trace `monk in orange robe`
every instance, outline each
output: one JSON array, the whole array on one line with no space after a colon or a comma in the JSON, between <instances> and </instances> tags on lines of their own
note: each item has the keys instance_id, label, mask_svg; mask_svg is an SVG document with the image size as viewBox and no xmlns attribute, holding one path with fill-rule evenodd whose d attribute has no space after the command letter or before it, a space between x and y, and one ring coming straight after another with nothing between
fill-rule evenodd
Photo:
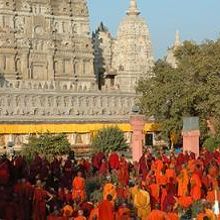
<instances>
[{"instance_id":1,"label":"monk in orange robe","mask_svg":"<svg viewBox=\"0 0 220 220\"><path fill-rule=\"evenodd\" d=\"M86 198L85 185L85 180L82 176L82 173L80 172L78 172L76 177L74 179L72 183L73 190L72 192L72 196L73 200L77 200L82 201Z\"/></svg>"},{"instance_id":2,"label":"monk in orange robe","mask_svg":"<svg viewBox=\"0 0 220 220\"><path fill-rule=\"evenodd\" d=\"M116 220L131 220L130 215L130 209L128 208L127 207L125 203L120 207L119 207L117 212L116 215Z\"/></svg>"},{"instance_id":3,"label":"monk in orange robe","mask_svg":"<svg viewBox=\"0 0 220 220\"><path fill-rule=\"evenodd\" d=\"M193 200L197 201L198 200L201 198L201 189L202 185L201 180L198 174L197 173L193 173L190 180L191 187L191 191L190 194Z\"/></svg>"},{"instance_id":4,"label":"monk in orange robe","mask_svg":"<svg viewBox=\"0 0 220 220\"><path fill-rule=\"evenodd\" d=\"M177 176L178 188L178 195L179 197L186 196L188 193L188 189L189 177L188 172L186 168L183 168L180 173L178 177Z\"/></svg>"},{"instance_id":5,"label":"monk in orange robe","mask_svg":"<svg viewBox=\"0 0 220 220\"><path fill-rule=\"evenodd\" d=\"M209 190L207 193L206 200L211 203L214 203L215 199L215 190ZM218 191L217 195L218 193L218 201L220 201L220 192Z\"/></svg>"},{"instance_id":6,"label":"monk in orange robe","mask_svg":"<svg viewBox=\"0 0 220 220\"><path fill-rule=\"evenodd\" d=\"M114 206L112 202L112 197L111 195L107 195L107 199L104 199L99 205L99 220L115 220L114 210Z\"/></svg>"},{"instance_id":7,"label":"monk in orange robe","mask_svg":"<svg viewBox=\"0 0 220 220\"><path fill-rule=\"evenodd\" d=\"M169 217L168 216L165 212L155 209L154 210L153 209L147 217L146 220L169 220Z\"/></svg>"},{"instance_id":8,"label":"monk in orange robe","mask_svg":"<svg viewBox=\"0 0 220 220\"><path fill-rule=\"evenodd\" d=\"M191 197L189 196L182 196L184 197L179 197L177 202L178 202L179 205L183 208L187 208L192 205L193 201Z\"/></svg>"},{"instance_id":9,"label":"monk in orange robe","mask_svg":"<svg viewBox=\"0 0 220 220\"><path fill-rule=\"evenodd\" d=\"M93 208L89 216L88 220L98 220L99 218L99 209L97 206Z\"/></svg>"},{"instance_id":10,"label":"monk in orange robe","mask_svg":"<svg viewBox=\"0 0 220 220\"><path fill-rule=\"evenodd\" d=\"M71 206L67 203L63 208L63 216L66 217L71 217L74 211L73 207Z\"/></svg>"},{"instance_id":11,"label":"monk in orange robe","mask_svg":"<svg viewBox=\"0 0 220 220\"><path fill-rule=\"evenodd\" d=\"M111 178L108 176L107 178L108 182L104 185L103 192L103 199L106 200L108 195L111 195L113 199L113 201L116 199L117 195L117 193L115 185L114 186L111 182Z\"/></svg>"},{"instance_id":12,"label":"monk in orange robe","mask_svg":"<svg viewBox=\"0 0 220 220\"><path fill-rule=\"evenodd\" d=\"M74 217L74 220L86 220L86 218L83 214L83 211L81 210L78 211L78 215L75 219Z\"/></svg>"},{"instance_id":13,"label":"monk in orange robe","mask_svg":"<svg viewBox=\"0 0 220 220\"><path fill-rule=\"evenodd\" d=\"M158 204L159 204L160 188L159 184L157 184L155 178L154 179L153 177L152 182L148 187L150 191L151 199L151 205L153 209L157 203Z\"/></svg>"},{"instance_id":14,"label":"monk in orange robe","mask_svg":"<svg viewBox=\"0 0 220 220\"><path fill-rule=\"evenodd\" d=\"M171 178L175 180L176 178L176 173L174 169L172 168L174 168L172 164L171 164L168 169L166 169L165 175L167 178L167 180L169 183Z\"/></svg>"},{"instance_id":15,"label":"monk in orange robe","mask_svg":"<svg viewBox=\"0 0 220 220\"><path fill-rule=\"evenodd\" d=\"M179 217L177 213L173 212L168 212L167 215L168 215L168 219L171 220L179 220Z\"/></svg>"}]
</instances>

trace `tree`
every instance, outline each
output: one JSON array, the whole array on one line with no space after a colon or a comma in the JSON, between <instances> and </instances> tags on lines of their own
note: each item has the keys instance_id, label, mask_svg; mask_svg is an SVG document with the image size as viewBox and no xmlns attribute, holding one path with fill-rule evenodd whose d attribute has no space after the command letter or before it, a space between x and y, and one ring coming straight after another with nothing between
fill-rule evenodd
<instances>
[{"instance_id":1,"label":"tree","mask_svg":"<svg viewBox=\"0 0 220 220\"><path fill-rule=\"evenodd\" d=\"M123 132L117 127L107 127L98 131L96 135L94 137L92 141L92 146L95 151L105 152L108 153L111 151L123 151L127 149L128 145L125 140Z\"/></svg>"},{"instance_id":2,"label":"tree","mask_svg":"<svg viewBox=\"0 0 220 220\"><path fill-rule=\"evenodd\" d=\"M200 119L200 124L203 137L207 132L207 120L213 118L219 122L220 120L220 89L219 85L220 81L220 40L215 41L206 41L200 45L187 41L180 47L176 50L175 55L178 64L178 68L173 68L163 60L158 60L155 65L154 71L155 77L140 80L137 89L138 93L141 94L139 101L140 109L145 115L149 117L153 116L161 125L162 130L165 137L169 138L170 134L173 133L180 134L182 127L182 118L189 116L198 116Z\"/></svg>"},{"instance_id":3,"label":"tree","mask_svg":"<svg viewBox=\"0 0 220 220\"><path fill-rule=\"evenodd\" d=\"M35 135L30 136L27 144L25 144L22 150L22 155L24 155L28 160L32 160L36 154L42 155L43 156L49 160L53 159L54 156L68 154L71 150L70 145L65 134L59 134L55 135L55 134L46 133L44 134L40 134L39 136Z\"/></svg>"}]
</instances>

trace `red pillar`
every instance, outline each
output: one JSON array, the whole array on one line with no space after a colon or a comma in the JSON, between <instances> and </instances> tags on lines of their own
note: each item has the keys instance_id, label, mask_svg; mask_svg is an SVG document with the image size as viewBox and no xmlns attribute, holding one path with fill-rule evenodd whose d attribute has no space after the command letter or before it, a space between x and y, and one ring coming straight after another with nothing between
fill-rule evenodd
<instances>
[{"instance_id":1,"label":"red pillar","mask_svg":"<svg viewBox=\"0 0 220 220\"><path fill-rule=\"evenodd\" d=\"M145 117L146 116L140 115L134 115L130 117L130 125L131 123L133 133L132 134L131 146L132 152L132 158L133 162L138 162L141 157L143 153L144 135Z\"/></svg>"},{"instance_id":2,"label":"red pillar","mask_svg":"<svg viewBox=\"0 0 220 220\"><path fill-rule=\"evenodd\" d=\"M183 151L194 152L197 158L199 155L199 147L200 131L198 130L194 130L192 131L182 132L183 140Z\"/></svg>"}]
</instances>

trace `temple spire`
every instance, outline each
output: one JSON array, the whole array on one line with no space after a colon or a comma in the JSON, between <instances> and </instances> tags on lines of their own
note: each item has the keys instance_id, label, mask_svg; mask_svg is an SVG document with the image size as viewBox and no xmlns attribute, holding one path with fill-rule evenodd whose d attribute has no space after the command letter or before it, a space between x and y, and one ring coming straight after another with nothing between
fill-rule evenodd
<instances>
[{"instance_id":1,"label":"temple spire","mask_svg":"<svg viewBox=\"0 0 220 220\"><path fill-rule=\"evenodd\" d=\"M176 32L175 38L174 47L178 47L181 46L180 34L178 30Z\"/></svg>"},{"instance_id":2,"label":"temple spire","mask_svg":"<svg viewBox=\"0 0 220 220\"><path fill-rule=\"evenodd\" d=\"M140 13L137 7L137 1L135 0L130 0L130 6L127 12L127 15L136 15L136 16L140 14Z\"/></svg>"}]
</instances>

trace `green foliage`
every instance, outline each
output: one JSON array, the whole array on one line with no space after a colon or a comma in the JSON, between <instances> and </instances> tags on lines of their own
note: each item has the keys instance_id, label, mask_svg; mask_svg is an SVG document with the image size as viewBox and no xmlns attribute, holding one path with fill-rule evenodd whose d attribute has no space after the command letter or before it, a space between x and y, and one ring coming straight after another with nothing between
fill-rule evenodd
<instances>
[{"instance_id":1,"label":"green foliage","mask_svg":"<svg viewBox=\"0 0 220 220\"><path fill-rule=\"evenodd\" d=\"M220 139L218 137L214 136L208 136L210 137L206 138L203 144L203 148L204 146L207 150L211 151L214 151L218 148L220 147Z\"/></svg>"},{"instance_id":2,"label":"green foliage","mask_svg":"<svg viewBox=\"0 0 220 220\"><path fill-rule=\"evenodd\" d=\"M207 134L207 120L213 118L219 122L220 122L220 60L220 40L215 42L211 41L207 41L200 45L188 41L176 50L175 55L178 64L178 68L173 68L163 60L158 60L155 65L154 71L155 77L140 80L136 91L141 95L139 101L141 111L148 117L154 116L157 122L161 124L163 133L163 137L169 138L170 133L173 132L177 134L180 134L182 127L182 118L189 116L198 116L200 119L200 123L202 135Z\"/></svg>"},{"instance_id":3,"label":"green foliage","mask_svg":"<svg viewBox=\"0 0 220 220\"><path fill-rule=\"evenodd\" d=\"M91 201L97 202L102 200L103 195L102 192L102 186L104 179L103 177L95 176L88 178L86 182L86 192L89 197L88 199Z\"/></svg>"},{"instance_id":4,"label":"green foliage","mask_svg":"<svg viewBox=\"0 0 220 220\"><path fill-rule=\"evenodd\" d=\"M53 159L54 156L67 154L70 152L71 148L70 149L70 144L67 139L66 135L62 134L58 134L56 135L48 133L44 133L46 134L34 135L30 136L28 142L28 144L25 144L22 150L22 155L24 155L28 160L32 160L36 154L42 155L43 156L49 160Z\"/></svg>"},{"instance_id":5,"label":"green foliage","mask_svg":"<svg viewBox=\"0 0 220 220\"><path fill-rule=\"evenodd\" d=\"M111 151L122 151L126 150L128 146L124 137L124 135L122 131L117 127L107 127L98 131L96 135L94 137L92 141L92 146L94 150L98 152L98 151L103 152L109 153Z\"/></svg>"}]
</instances>

